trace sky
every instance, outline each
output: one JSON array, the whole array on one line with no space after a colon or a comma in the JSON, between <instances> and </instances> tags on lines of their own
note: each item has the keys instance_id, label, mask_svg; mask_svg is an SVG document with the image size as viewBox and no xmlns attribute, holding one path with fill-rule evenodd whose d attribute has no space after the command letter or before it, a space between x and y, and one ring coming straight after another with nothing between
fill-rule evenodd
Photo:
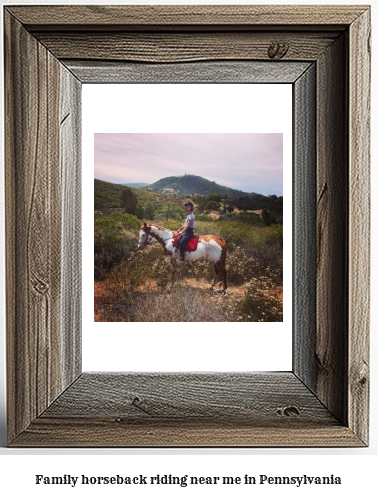
<instances>
[{"instance_id":1,"label":"sky","mask_svg":"<svg viewBox=\"0 0 378 500\"><path fill-rule=\"evenodd\" d=\"M165 177L189 174L200 176L224 186L248 192L254 192L266 195L274 194L283 195L283 134L276 133L97 133L94 136L94 178L115 183L153 183Z\"/></svg>"}]
</instances>

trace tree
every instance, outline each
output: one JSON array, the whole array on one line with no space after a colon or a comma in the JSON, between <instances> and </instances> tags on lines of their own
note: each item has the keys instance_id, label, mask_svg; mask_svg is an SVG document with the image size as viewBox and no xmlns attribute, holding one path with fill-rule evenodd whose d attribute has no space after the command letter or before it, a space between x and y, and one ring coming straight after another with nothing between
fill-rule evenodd
<instances>
[{"instance_id":1,"label":"tree","mask_svg":"<svg viewBox=\"0 0 378 500\"><path fill-rule=\"evenodd\" d=\"M220 208L220 196L216 194L211 194L213 195L206 195L208 196L203 195L197 196L196 199L198 210L200 212L204 212L214 210L219 210Z\"/></svg>"},{"instance_id":2,"label":"tree","mask_svg":"<svg viewBox=\"0 0 378 500\"><path fill-rule=\"evenodd\" d=\"M166 220L170 219L179 220L183 219L183 215L182 210L169 201L166 206L156 213L155 214L155 218L158 220Z\"/></svg>"},{"instance_id":3,"label":"tree","mask_svg":"<svg viewBox=\"0 0 378 500\"><path fill-rule=\"evenodd\" d=\"M144 207L142 205L138 205L137 208L136 213L135 215L141 220L145 218L145 214Z\"/></svg>"},{"instance_id":4,"label":"tree","mask_svg":"<svg viewBox=\"0 0 378 500\"><path fill-rule=\"evenodd\" d=\"M144 207L144 218L148 219L149 220L153 220L154 218L154 208L151 202L147 202L145 206Z\"/></svg>"},{"instance_id":5,"label":"tree","mask_svg":"<svg viewBox=\"0 0 378 500\"><path fill-rule=\"evenodd\" d=\"M271 220L270 214L268 210L267 209L263 209L261 213L261 217L263 221L266 226L270 226L272 221Z\"/></svg>"},{"instance_id":6,"label":"tree","mask_svg":"<svg viewBox=\"0 0 378 500\"><path fill-rule=\"evenodd\" d=\"M126 212L133 215L137 215L138 209L138 201L136 196L131 189L127 188L126 188L121 191L121 208Z\"/></svg>"},{"instance_id":7,"label":"tree","mask_svg":"<svg viewBox=\"0 0 378 500\"><path fill-rule=\"evenodd\" d=\"M211 201L220 202L221 200L221 196L218 194L213 194L209 195L209 200Z\"/></svg>"}]
</instances>

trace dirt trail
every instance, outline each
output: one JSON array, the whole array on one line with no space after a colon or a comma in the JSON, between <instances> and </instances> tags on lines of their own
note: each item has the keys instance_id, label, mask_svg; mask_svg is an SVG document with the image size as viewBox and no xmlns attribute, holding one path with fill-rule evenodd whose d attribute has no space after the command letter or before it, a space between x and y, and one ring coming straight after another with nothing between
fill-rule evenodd
<instances>
[{"instance_id":1,"label":"dirt trail","mask_svg":"<svg viewBox=\"0 0 378 500\"><path fill-rule=\"evenodd\" d=\"M188 287L199 290L210 290L211 284L210 282L204 279L190 278L186 278L179 281L182 286ZM95 302L97 298L98 299L103 299L112 295L106 287L106 282L98 281L94 281L94 294ZM144 285L139 287L139 291L148 290L159 290L158 282L150 280ZM231 286L227 291L228 293L236 295L243 295L245 289L241 286ZM214 287L214 291L221 290L221 284Z\"/></svg>"}]
</instances>

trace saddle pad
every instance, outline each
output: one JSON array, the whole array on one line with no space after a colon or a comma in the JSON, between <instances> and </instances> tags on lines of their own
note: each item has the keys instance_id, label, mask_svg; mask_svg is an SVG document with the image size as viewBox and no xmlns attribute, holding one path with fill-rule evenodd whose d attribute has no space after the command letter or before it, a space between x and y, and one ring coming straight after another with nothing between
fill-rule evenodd
<instances>
[{"instance_id":1,"label":"saddle pad","mask_svg":"<svg viewBox=\"0 0 378 500\"><path fill-rule=\"evenodd\" d=\"M192 252L196 250L197 248L199 236L195 236L195 237L189 240L186 245L185 250L185 251ZM178 241L179 235L177 235L174 239L174 245L178 250L179 246Z\"/></svg>"}]
</instances>

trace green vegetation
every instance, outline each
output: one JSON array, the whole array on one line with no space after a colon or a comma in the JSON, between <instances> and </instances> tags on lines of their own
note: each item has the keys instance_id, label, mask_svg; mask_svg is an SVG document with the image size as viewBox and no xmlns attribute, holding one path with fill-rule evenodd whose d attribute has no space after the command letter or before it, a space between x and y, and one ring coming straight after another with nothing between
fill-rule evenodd
<instances>
[{"instance_id":1,"label":"green vegetation","mask_svg":"<svg viewBox=\"0 0 378 500\"><path fill-rule=\"evenodd\" d=\"M98 278L104 275L105 271L110 269L116 264L127 258L129 253L134 250L138 242L138 235L141 222L133 215L114 210L110 215L102 215L95 212L94 219L94 253L95 275Z\"/></svg>"},{"instance_id":2,"label":"green vegetation","mask_svg":"<svg viewBox=\"0 0 378 500\"><path fill-rule=\"evenodd\" d=\"M261 194L253 193L248 194L244 194L237 197L227 197L226 202L236 207L240 210L244 211L265 209L278 214L283 214L283 197L274 195L266 196Z\"/></svg>"},{"instance_id":3,"label":"green vegetation","mask_svg":"<svg viewBox=\"0 0 378 500\"><path fill-rule=\"evenodd\" d=\"M121 192L121 199L120 204L122 209L126 212L133 215L137 215L139 207L138 199L137 197L131 189L125 187Z\"/></svg>"},{"instance_id":4,"label":"green vegetation","mask_svg":"<svg viewBox=\"0 0 378 500\"><path fill-rule=\"evenodd\" d=\"M132 208L132 213L137 214L140 219L144 219L153 220L155 212L162 210L168 203L184 216L184 210L182 197L163 194L150 192L142 189L129 188L125 186L95 179L94 182L94 210L103 214L109 214L113 211L122 209L122 201L122 197L126 196L124 192L128 193L128 196L136 197L136 208ZM123 205L123 209L126 209L125 205Z\"/></svg>"},{"instance_id":5,"label":"green vegetation","mask_svg":"<svg viewBox=\"0 0 378 500\"><path fill-rule=\"evenodd\" d=\"M98 210L105 213L116 209L120 209L121 205L121 193L124 188L124 186L103 181L94 178L94 211Z\"/></svg>"},{"instance_id":6,"label":"green vegetation","mask_svg":"<svg viewBox=\"0 0 378 500\"><path fill-rule=\"evenodd\" d=\"M202 177L194 175L185 175L181 176L173 176L164 178L146 187L153 190L153 191L162 193L165 190L170 189L182 196L205 195L217 194L224 196L239 196L245 193L239 190L232 189L228 187L219 185L213 181L210 181Z\"/></svg>"},{"instance_id":7,"label":"green vegetation","mask_svg":"<svg viewBox=\"0 0 378 500\"><path fill-rule=\"evenodd\" d=\"M205 195L194 196L193 199L196 203L199 211L202 212L207 212L215 210L215 211L219 211L221 206L221 196L218 194L210 194L212 195L204 196Z\"/></svg>"},{"instance_id":8,"label":"green vegetation","mask_svg":"<svg viewBox=\"0 0 378 500\"><path fill-rule=\"evenodd\" d=\"M196 234L210 234L219 235L227 241L227 269L229 289L226 294L210 291L213 274L212 263L207 260L182 263L175 285L171 287L171 270L162 248L155 240L142 252L137 251L142 216L147 220L176 231L184 222L183 197L160 194L99 181L95 182L95 238L94 242L95 264L95 321L232 321L282 321L283 245L283 224L277 222L277 215L265 208L257 209L257 213L242 211L228 199L227 203L216 193L191 199L195 200ZM148 319L145 313L146 307L149 312Z\"/></svg>"}]
</instances>

